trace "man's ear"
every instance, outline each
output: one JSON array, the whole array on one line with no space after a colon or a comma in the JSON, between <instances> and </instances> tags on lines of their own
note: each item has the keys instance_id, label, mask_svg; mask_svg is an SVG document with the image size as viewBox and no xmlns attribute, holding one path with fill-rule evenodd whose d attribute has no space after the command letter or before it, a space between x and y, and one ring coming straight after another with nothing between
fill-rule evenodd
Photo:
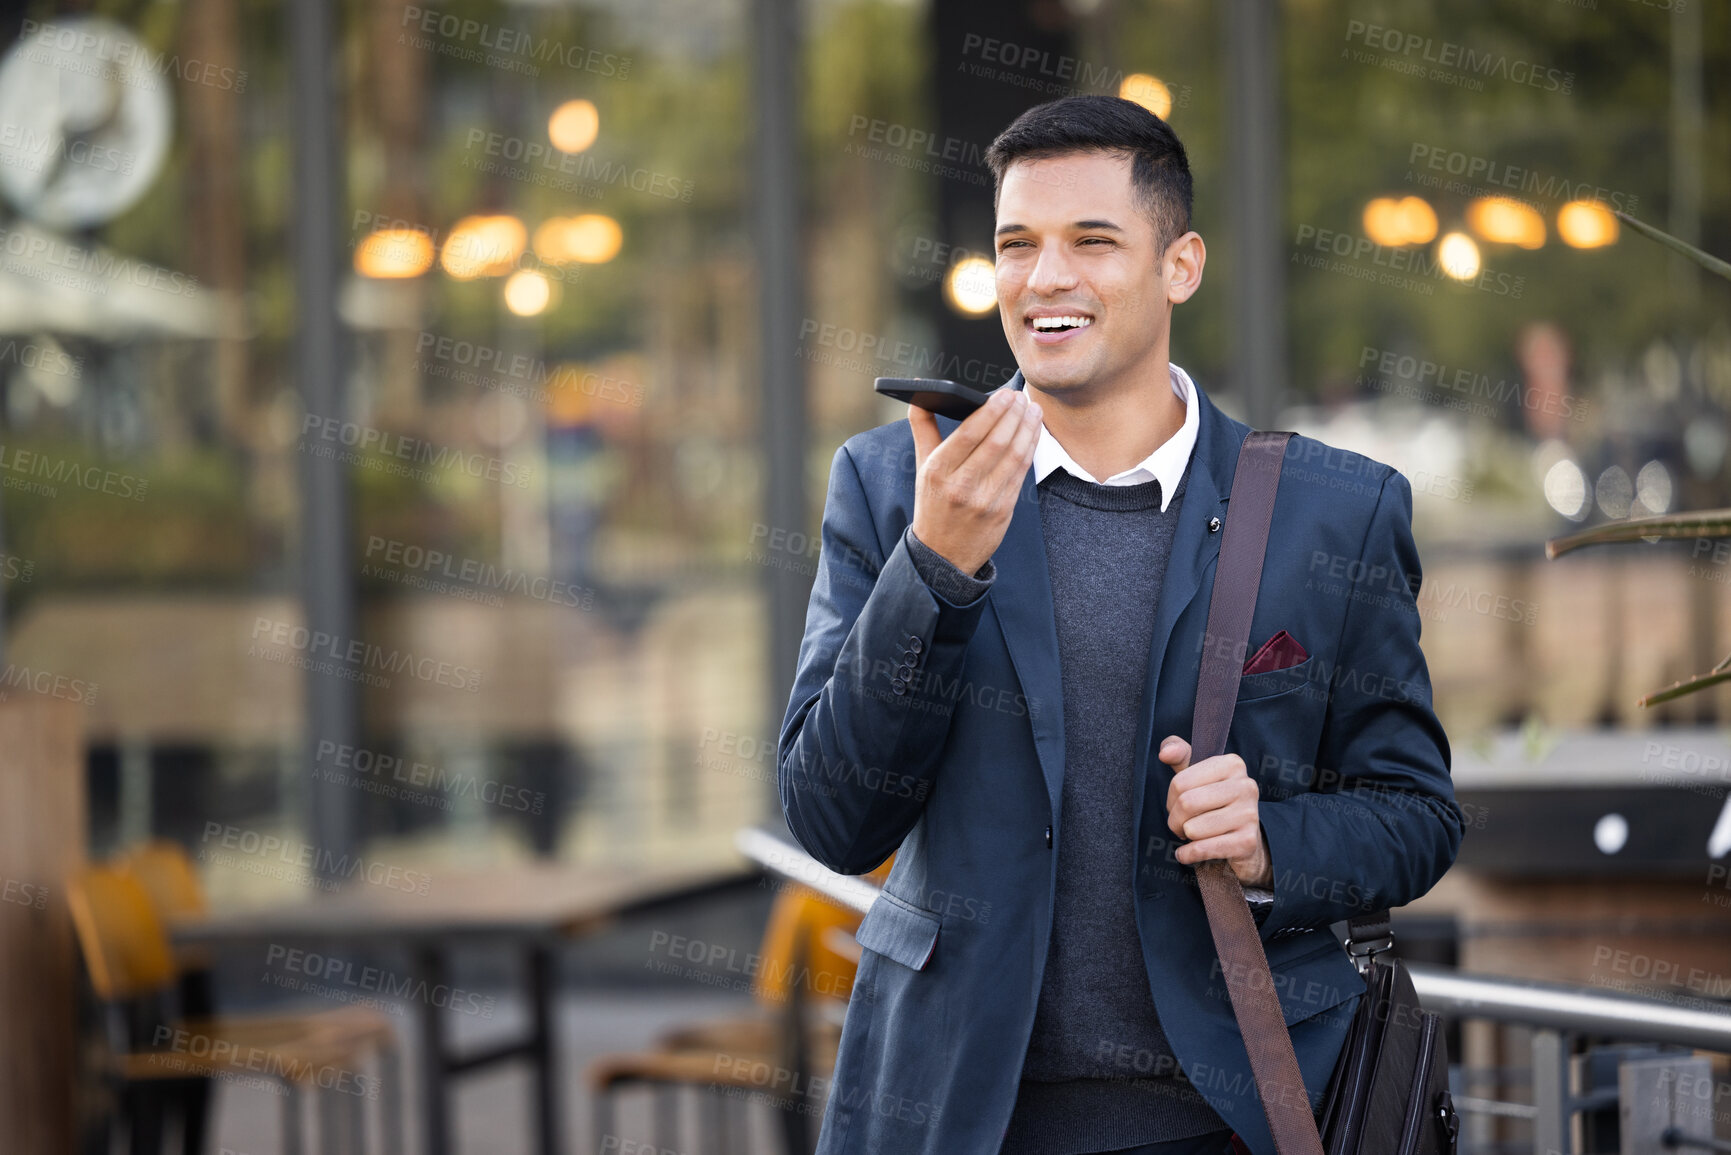
<instances>
[{"instance_id":1,"label":"man's ear","mask_svg":"<svg viewBox=\"0 0 1731 1155\"><path fill-rule=\"evenodd\" d=\"M1164 258L1168 300L1173 304L1185 303L1200 287L1206 259L1205 243L1197 232L1191 230L1173 241L1168 247Z\"/></svg>"}]
</instances>

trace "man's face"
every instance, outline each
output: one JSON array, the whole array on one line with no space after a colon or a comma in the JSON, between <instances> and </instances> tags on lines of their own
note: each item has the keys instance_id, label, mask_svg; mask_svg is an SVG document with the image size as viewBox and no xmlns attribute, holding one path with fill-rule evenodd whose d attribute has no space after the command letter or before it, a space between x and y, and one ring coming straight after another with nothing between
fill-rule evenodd
<instances>
[{"instance_id":1,"label":"man's face","mask_svg":"<svg viewBox=\"0 0 1731 1155\"><path fill-rule=\"evenodd\" d=\"M1130 158L1098 151L1014 162L1004 173L999 194L996 241L996 288L1004 331L1025 377L1036 388L1059 395L1123 379L1164 347L1172 300L1189 296L1172 296L1174 270L1166 255L1181 249L1183 238L1162 250L1150 217L1133 198ZM1081 326L1061 327L1054 317L1082 318Z\"/></svg>"}]
</instances>

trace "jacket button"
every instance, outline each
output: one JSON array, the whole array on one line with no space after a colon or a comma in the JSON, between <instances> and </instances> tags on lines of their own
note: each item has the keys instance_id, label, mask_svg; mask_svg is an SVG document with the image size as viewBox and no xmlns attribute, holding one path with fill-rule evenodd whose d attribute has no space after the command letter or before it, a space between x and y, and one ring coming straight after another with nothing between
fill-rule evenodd
<instances>
[{"instance_id":1,"label":"jacket button","mask_svg":"<svg viewBox=\"0 0 1731 1155\"><path fill-rule=\"evenodd\" d=\"M1045 829L1045 844L1049 850L1053 845L1053 837L1052 828L1049 824Z\"/></svg>"},{"instance_id":2,"label":"jacket button","mask_svg":"<svg viewBox=\"0 0 1731 1155\"><path fill-rule=\"evenodd\" d=\"M913 653L917 654L921 652L923 648L923 644L922 639L915 635L910 635L908 643L908 647Z\"/></svg>"}]
</instances>

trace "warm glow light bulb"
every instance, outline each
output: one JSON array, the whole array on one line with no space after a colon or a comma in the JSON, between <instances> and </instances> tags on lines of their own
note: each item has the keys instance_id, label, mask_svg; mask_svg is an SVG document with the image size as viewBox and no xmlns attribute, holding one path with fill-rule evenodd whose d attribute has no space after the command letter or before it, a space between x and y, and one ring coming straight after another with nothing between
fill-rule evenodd
<instances>
[{"instance_id":1,"label":"warm glow light bulb","mask_svg":"<svg viewBox=\"0 0 1731 1155\"><path fill-rule=\"evenodd\" d=\"M354 259L355 270L363 276L380 279L401 279L419 276L430 268L434 258L434 248L431 238L418 229L379 229L369 234L357 248Z\"/></svg>"},{"instance_id":2,"label":"warm glow light bulb","mask_svg":"<svg viewBox=\"0 0 1731 1155\"><path fill-rule=\"evenodd\" d=\"M529 317L538 315L546 309L552 298L552 286L547 277L538 271L523 269L511 275L505 283L503 292L505 304L510 311L518 316Z\"/></svg>"},{"instance_id":3,"label":"warm glow light bulb","mask_svg":"<svg viewBox=\"0 0 1731 1155\"><path fill-rule=\"evenodd\" d=\"M1476 243L1464 233L1454 232L1444 236L1438 246L1437 255L1439 264L1445 274L1457 280L1469 281L1479 273L1481 266L1481 257Z\"/></svg>"},{"instance_id":4,"label":"warm glow light bulb","mask_svg":"<svg viewBox=\"0 0 1731 1155\"><path fill-rule=\"evenodd\" d=\"M1434 211L1426 201L1417 196L1408 196L1397 200L1391 197L1377 197L1366 205L1362 219L1365 234L1373 241L1381 245L1396 246L1427 243L1436 236L1437 222Z\"/></svg>"},{"instance_id":5,"label":"warm glow light bulb","mask_svg":"<svg viewBox=\"0 0 1731 1155\"><path fill-rule=\"evenodd\" d=\"M1398 208L1409 244L1425 244L1435 238L1438 227L1435 212L1425 199L1415 196L1405 196L1398 203Z\"/></svg>"},{"instance_id":6,"label":"warm glow light bulb","mask_svg":"<svg viewBox=\"0 0 1731 1155\"><path fill-rule=\"evenodd\" d=\"M1614 243L1619 235L1619 222L1613 214L1597 201L1579 200L1566 203L1558 213L1557 230L1561 239L1570 246L1583 249L1602 247Z\"/></svg>"},{"instance_id":7,"label":"warm glow light bulb","mask_svg":"<svg viewBox=\"0 0 1731 1155\"><path fill-rule=\"evenodd\" d=\"M1543 246L1546 236L1545 224L1539 213L1525 203L1506 197L1480 197L1471 202L1466 213L1468 224L1484 240L1495 243L1511 244L1528 249L1536 249Z\"/></svg>"},{"instance_id":8,"label":"warm glow light bulb","mask_svg":"<svg viewBox=\"0 0 1731 1155\"><path fill-rule=\"evenodd\" d=\"M1168 117L1172 107L1172 96L1169 86L1155 76L1142 73L1134 73L1125 77L1121 83L1118 95L1123 99L1131 101L1147 109L1163 120Z\"/></svg>"},{"instance_id":9,"label":"warm glow light bulb","mask_svg":"<svg viewBox=\"0 0 1731 1155\"><path fill-rule=\"evenodd\" d=\"M511 271L525 249L526 231L522 223L509 215L477 216L464 217L453 226L441 250L440 263L445 272L456 280L468 280L483 276L501 276Z\"/></svg>"},{"instance_id":10,"label":"warm glow light bulb","mask_svg":"<svg viewBox=\"0 0 1731 1155\"><path fill-rule=\"evenodd\" d=\"M548 127L549 138L555 147L566 153L579 153L590 147L597 138L599 130L599 115L596 106L586 99L574 99L561 104L550 117Z\"/></svg>"},{"instance_id":11,"label":"warm glow light bulb","mask_svg":"<svg viewBox=\"0 0 1731 1155\"><path fill-rule=\"evenodd\" d=\"M618 222L602 214L585 214L570 218L551 218L537 228L534 239L534 251L542 260L555 264L583 263L598 264L612 260L618 253L623 243L623 232Z\"/></svg>"},{"instance_id":12,"label":"warm glow light bulb","mask_svg":"<svg viewBox=\"0 0 1731 1155\"><path fill-rule=\"evenodd\" d=\"M944 281L945 296L952 308L966 316L982 316L996 308L995 267L991 261L981 256L970 256L956 262L947 272Z\"/></svg>"}]
</instances>

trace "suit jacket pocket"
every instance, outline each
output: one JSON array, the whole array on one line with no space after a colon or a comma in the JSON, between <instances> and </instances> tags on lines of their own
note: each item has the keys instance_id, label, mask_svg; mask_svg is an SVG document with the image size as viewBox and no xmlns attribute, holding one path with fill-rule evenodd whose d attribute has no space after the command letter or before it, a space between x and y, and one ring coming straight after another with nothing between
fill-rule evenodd
<instances>
[{"instance_id":1,"label":"suit jacket pocket","mask_svg":"<svg viewBox=\"0 0 1731 1155\"><path fill-rule=\"evenodd\" d=\"M941 923L939 915L919 908L885 891L880 893L854 933L860 946L917 971L924 969L933 955Z\"/></svg>"},{"instance_id":2,"label":"suit jacket pocket","mask_svg":"<svg viewBox=\"0 0 1731 1155\"><path fill-rule=\"evenodd\" d=\"M1293 692L1306 684L1317 668L1315 655L1293 666L1260 673L1241 676L1236 701L1242 703ZM1326 687L1318 686L1318 691L1325 691Z\"/></svg>"},{"instance_id":3,"label":"suit jacket pocket","mask_svg":"<svg viewBox=\"0 0 1731 1155\"><path fill-rule=\"evenodd\" d=\"M1285 942L1267 945L1267 952L1284 1021L1289 1026L1338 1006L1365 992L1363 980L1332 933L1326 931L1316 936L1321 944L1313 946L1299 938L1290 949Z\"/></svg>"}]
</instances>

